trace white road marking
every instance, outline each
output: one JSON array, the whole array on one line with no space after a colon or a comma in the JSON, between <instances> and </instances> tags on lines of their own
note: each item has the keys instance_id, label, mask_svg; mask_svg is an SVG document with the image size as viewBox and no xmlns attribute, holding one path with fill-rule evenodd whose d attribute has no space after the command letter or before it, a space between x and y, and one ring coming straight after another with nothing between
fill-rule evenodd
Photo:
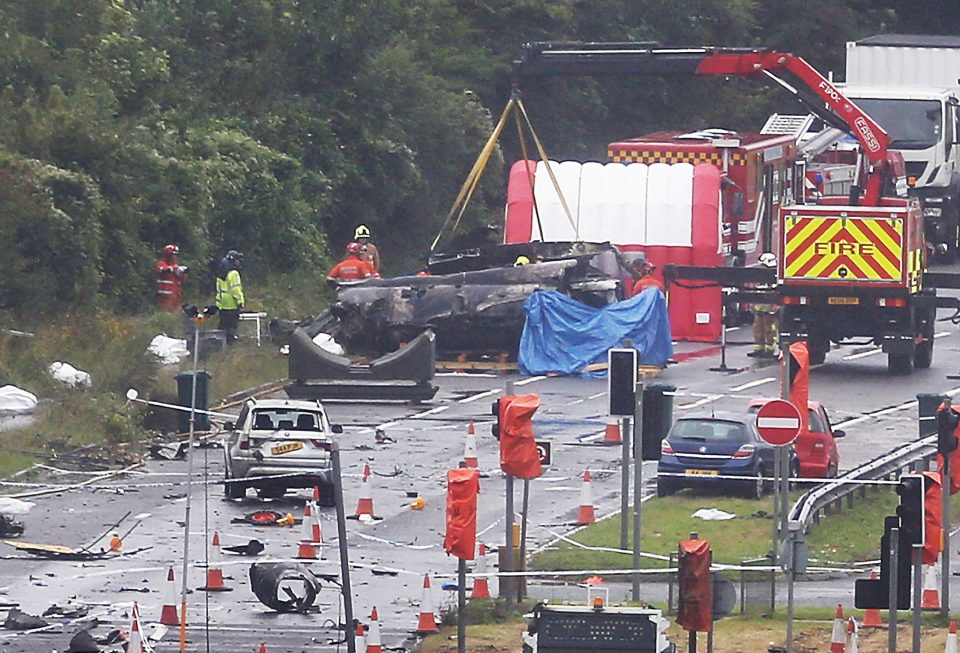
<instances>
[{"instance_id":1,"label":"white road marking","mask_svg":"<svg viewBox=\"0 0 960 653\"><path fill-rule=\"evenodd\" d=\"M733 326L735 327L728 327L724 330L727 332L731 332L739 330L742 327L738 326Z\"/></svg>"},{"instance_id":2,"label":"white road marking","mask_svg":"<svg viewBox=\"0 0 960 653\"><path fill-rule=\"evenodd\" d=\"M952 334L950 333L952 332L938 332L934 334L934 339L939 338L946 337Z\"/></svg>"},{"instance_id":3,"label":"white road marking","mask_svg":"<svg viewBox=\"0 0 960 653\"><path fill-rule=\"evenodd\" d=\"M777 380L775 377L768 377L763 379L752 381L729 389L733 392L737 392L769 383L774 382Z\"/></svg>"},{"instance_id":4,"label":"white road marking","mask_svg":"<svg viewBox=\"0 0 960 653\"><path fill-rule=\"evenodd\" d=\"M499 393L502 391L499 389L495 389L484 392L459 400L458 403L464 404L472 402L478 400L482 398L491 396Z\"/></svg>"},{"instance_id":5,"label":"white road marking","mask_svg":"<svg viewBox=\"0 0 960 653\"><path fill-rule=\"evenodd\" d=\"M694 402L686 404L679 405L677 409L683 410L695 408L714 402L723 397L725 395L719 394L721 395L710 395L704 398Z\"/></svg>"},{"instance_id":6,"label":"white road marking","mask_svg":"<svg viewBox=\"0 0 960 653\"><path fill-rule=\"evenodd\" d=\"M516 386L522 386L538 381L548 378L547 376L534 376L527 379L521 380L523 381L518 381L513 384Z\"/></svg>"},{"instance_id":7,"label":"white road marking","mask_svg":"<svg viewBox=\"0 0 960 653\"><path fill-rule=\"evenodd\" d=\"M593 400L598 398L607 394L607 393L608 392L604 391L589 396L588 398L589 400Z\"/></svg>"},{"instance_id":8,"label":"white road marking","mask_svg":"<svg viewBox=\"0 0 960 653\"><path fill-rule=\"evenodd\" d=\"M843 357L842 360L846 361L855 360L878 354L882 353L882 348L875 348L867 351L849 355Z\"/></svg>"},{"instance_id":9,"label":"white road marking","mask_svg":"<svg viewBox=\"0 0 960 653\"><path fill-rule=\"evenodd\" d=\"M441 406L413 415L408 419L417 419L431 415L437 414L448 410L451 406Z\"/></svg>"}]
</instances>

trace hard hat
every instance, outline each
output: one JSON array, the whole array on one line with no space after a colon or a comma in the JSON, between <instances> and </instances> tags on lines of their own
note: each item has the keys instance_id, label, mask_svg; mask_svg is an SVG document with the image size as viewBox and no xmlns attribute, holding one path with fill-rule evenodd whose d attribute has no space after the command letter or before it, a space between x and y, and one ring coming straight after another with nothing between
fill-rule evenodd
<instances>
[{"instance_id":1,"label":"hard hat","mask_svg":"<svg viewBox=\"0 0 960 653\"><path fill-rule=\"evenodd\" d=\"M531 262L529 258L523 255L519 255L516 259L513 266L521 266L529 264Z\"/></svg>"},{"instance_id":2,"label":"hard hat","mask_svg":"<svg viewBox=\"0 0 960 653\"><path fill-rule=\"evenodd\" d=\"M363 248L361 244L357 242L351 242L347 244L346 249L347 253L357 255L361 254Z\"/></svg>"},{"instance_id":3,"label":"hard hat","mask_svg":"<svg viewBox=\"0 0 960 653\"><path fill-rule=\"evenodd\" d=\"M759 259L759 263L763 266L768 267L775 267L777 263L776 255L771 252L765 252L760 255Z\"/></svg>"},{"instance_id":4,"label":"hard hat","mask_svg":"<svg viewBox=\"0 0 960 653\"><path fill-rule=\"evenodd\" d=\"M175 255L180 253L179 247L175 244L167 244L163 249L163 253L169 255Z\"/></svg>"},{"instance_id":5,"label":"hard hat","mask_svg":"<svg viewBox=\"0 0 960 653\"><path fill-rule=\"evenodd\" d=\"M362 224L356 227L355 234L355 239L367 238L371 238L371 233L369 228L365 225Z\"/></svg>"},{"instance_id":6,"label":"hard hat","mask_svg":"<svg viewBox=\"0 0 960 653\"><path fill-rule=\"evenodd\" d=\"M226 255L226 259L233 261L238 261L238 262L242 261L244 256L242 252L235 250L229 250Z\"/></svg>"}]
</instances>

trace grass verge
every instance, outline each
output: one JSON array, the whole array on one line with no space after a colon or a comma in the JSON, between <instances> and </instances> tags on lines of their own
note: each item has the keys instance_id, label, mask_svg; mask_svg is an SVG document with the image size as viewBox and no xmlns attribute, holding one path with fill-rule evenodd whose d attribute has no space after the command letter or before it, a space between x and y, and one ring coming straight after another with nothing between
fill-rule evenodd
<instances>
[{"instance_id":1,"label":"grass verge","mask_svg":"<svg viewBox=\"0 0 960 653\"><path fill-rule=\"evenodd\" d=\"M710 541L715 562L730 564L766 555L770 551L773 527L769 514L772 507L770 498L759 501L718 496L701 496L684 492L670 497L652 499L642 505L641 547L644 552L665 555L676 551L679 540L687 539L691 531L697 532L700 538ZM868 490L866 499L856 498L853 510L844 509L841 513L823 516L807 536L810 559L825 562L850 563L878 558L884 516L894 514L897 501L893 486L881 486L878 490ZM537 555L532 564L538 570L561 570L631 568L631 557L623 554L585 550L560 541L554 547ZM620 517L616 516L578 531L571 539L588 546L618 548L620 543ZM737 515L734 519L726 521L706 521L692 518L693 513L701 508L716 508ZM643 557L642 566L649 568L666 566L665 562ZM952 523L956 524L960 518L960 501L952 501ZM628 528L628 549L632 547L632 528ZM791 501L798 500L800 493L791 493Z\"/></svg>"}]
</instances>

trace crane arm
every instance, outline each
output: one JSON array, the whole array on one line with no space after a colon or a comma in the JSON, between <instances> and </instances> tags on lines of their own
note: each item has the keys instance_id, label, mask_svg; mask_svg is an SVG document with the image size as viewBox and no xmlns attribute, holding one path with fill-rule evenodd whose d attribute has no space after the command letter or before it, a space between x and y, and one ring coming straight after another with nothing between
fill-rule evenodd
<instances>
[{"instance_id":1,"label":"crane arm","mask_svg":"<svg viewBox=\"0 0 960 653\"><path fill-rule=\"evenodd\" d=\"M879 125L807 62L794 54L751 49L699 47L695 48L659 48L647 43L533 43L525 45L523 59L514 63L517 76L577 75L590 76L618 74L641 75L677 75L769 77L807 103L828 124L842 127L857 139L871 167L864 192L864 200L867 205L876 205L881 195L884 173L888 165L888 135ZM806 91L797 89L777 76L787 72L804 86ZM823 106L808 101L811 94L823 102Z\"/></svg>"}]
</instances>

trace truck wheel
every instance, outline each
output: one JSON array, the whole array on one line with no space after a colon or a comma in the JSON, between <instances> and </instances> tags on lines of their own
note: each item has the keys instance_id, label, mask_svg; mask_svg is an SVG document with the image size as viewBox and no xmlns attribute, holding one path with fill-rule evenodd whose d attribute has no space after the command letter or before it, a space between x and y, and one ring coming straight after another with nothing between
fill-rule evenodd
<instances>
[{"instance_id":1,"label":"truck wheel","mask_svg":"<svg viewBox=\"0 0 960 653\"><path fill-rule=\"evenodd\" d=\"M913 358L913 364L918 369L926 369L931 366L933 357L933 341L931 338L916 346Z\"/></svg>"},{"instance_id":2,"label":"truck wheel","mask_svg":"<svg viewBox=\"0 0 960 653\"><path fill-rule=\"evenodd\" d=\"M911 354L907 353L890 353L888 356L888 369L891 374L896 375L908 375L912 373L913 367L913 358Z\"/></svg>"},{"instance_id":3,"label":"truck wheel","mask_svg":"<svg viewBox=\"0 0 960 653\"><path fill-rule=\"evenodd\" d=\"M809 361L810 365L815 365L824 363L826 355L829 350L830 346L829 340L823 340L818 338L809 340L809 346L808 350L809 356Z\"/></svg>"}]
</instances>

